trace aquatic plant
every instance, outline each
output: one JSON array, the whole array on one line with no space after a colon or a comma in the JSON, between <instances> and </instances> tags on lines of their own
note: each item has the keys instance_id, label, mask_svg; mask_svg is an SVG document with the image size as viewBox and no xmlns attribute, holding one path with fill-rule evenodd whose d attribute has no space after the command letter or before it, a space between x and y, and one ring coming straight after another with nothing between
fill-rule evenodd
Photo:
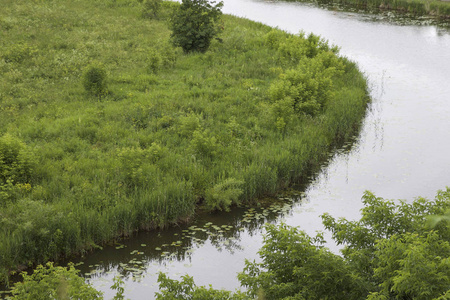
<instances>
[{"instance_id":1,"label":"aquatic plant","mask_svg":"<svg viewBox=\"0 0 450 300\"><path fill-rule=\"evenodd\" d=\"M355 64L337 55L337 49L316 36L294 35L257 23L230 16L221 16L224 28L220 41L212 39L207 52L184 53L171 45L167 15L180 4L162 2L159 19L140 17L142 3L132 0L35 2L7 0L7 5L0 12L0 18L9 24L0 43L5 52L12 53L18 40L29 50L22 60L0 58L0 68L5 75L0 78L0 149L17 149L2 151L1 195L5 196L0 213L0 274L5 281L9 272L23 266L36 264L93 249L121 236L128 236L137 230L162 227L191 218L196 208L227 210L233 205L249 203L306 179L308 173L325 162L331 149L338 143L347 140L357 132L368 101L366 81ZM308 93L319 105L312 115L298 108L301 103L310 101ZM290 86L275 92L276 86L282 83ZM27 18L15 17L21 11ZM7 163L3 157L14 157ZM309 74L303 79L301 72ZM107 69L107 85L104 76Z\"/></svg>"},{"instance_id":2,"label":"aquatic plant","mask_svg":"<svg viewBox=\"0 0 450 300\"><path fill-rule=\"evenodd\" d=\"M200 294L206 299L211 299L217 295L218 299L390 299L447 299L449 294L450 267L449 258L450 253L450 227L447 219L443 217L448 211L450 203L450 189L438 192L434 200L419 198L410 203L382 199L369 192L365 193L362 199L364 206L360 220L350 221L343 219L337 220L328 214L321 215L326 229L331 231L333 240L339 245L344 245L340 255L336 255L326 248L322 232L312 237L298 228L285 225L267 224L263 245L259 251L261 262L246 261L244 269L238 276L241 285L246 288L246 292L234 292L196 286L192 277L183 276L181 281L169 279L164 273L159 275L160 292L156 294L157 298L182 296L185 300ZM441 216L441 220L431 226L428 220L431 215Z\"/></svg>"}]
</instances>

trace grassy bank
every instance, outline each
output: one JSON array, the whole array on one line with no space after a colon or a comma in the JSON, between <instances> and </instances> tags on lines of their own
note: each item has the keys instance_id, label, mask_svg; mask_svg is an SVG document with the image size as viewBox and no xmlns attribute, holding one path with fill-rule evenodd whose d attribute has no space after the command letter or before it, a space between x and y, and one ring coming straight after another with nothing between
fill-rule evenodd
<instances>
[{"instance_id":1,"label":"grassy bank","mask_svg":"<svg viewBox=\"0 0 450 300\"><path fill-rule=\"evenodd\" d=\"M211 210L229 209L230 205L249 202L300 181L307 171L321 164L335 144L349 139L356 131L364 114L368 99L366 81L353 63L336 55L337 50L315 36L292 35L246 20L224 15L221 39L213 42L208 52L203 54L185 54L170 45L167 20L174 3L164 3L158 18L149 18L141 3L133 0L19 1L6 0L0 13L0 25L2 29L0 68L0 275L5 280L9 270L88 250L121 235L127 235L138 229L149 229L188 219L199 205ZM87 92L82 83L92 65L106 73L106 87L99 96Z\"/></svg>"},{"instance_id":2,"label":"grassy bank","mask_svg":"<svg viewBox=\"0 0 450 300\"><path fill-rule=\"evenodd\" d=\"M416 16L428 16L446 20L450 19L450 1L428 0L315 0L311 1L307 0L288 0L286 1L299 2L314 2L320 4L327 4L325 5L336 4L345 6L356 7L361 9L376 10L387 10L410 14Z\"/></svg>"}]
</instances>

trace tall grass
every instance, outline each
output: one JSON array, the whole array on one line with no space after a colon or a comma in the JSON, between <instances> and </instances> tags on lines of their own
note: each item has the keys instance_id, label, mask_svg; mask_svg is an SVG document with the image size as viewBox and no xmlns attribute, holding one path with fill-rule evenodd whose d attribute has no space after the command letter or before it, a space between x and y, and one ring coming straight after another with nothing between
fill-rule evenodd
<instances>
[{"instance_id":1,"label":"tall grass","mask_svg":"<svg viewBox=\"0 0 450 300\"><path fill-rule=\"evenodd\" d=\"M206 54L185 54L170 45L167 20L174 3L163 2L158 17L144 18L142 3L133 0L45 1L5 0L0 15L2 29L0 69L4 76L0 77L0 136L7 150L0 152L0 161L4 165L0 185L0 274L5 281L9 270L85 251L140 229L150 229L189 219L200 204L215 209L228 209L230 205L249 202L301 181L310 169L320 165L335 144L347 140L357 131L368 101L365 79L354 64L337 55L337 50L315 36L293 35L236 17L224 16L221 40L214 41ZM102 66L102 93L94 93L83 87L83 71L93 64ZM15 144L20 151L10 152ZM313 101L304 93L312 93ZM278 91L279 97L269 91Z\"/></svg>"}]
</instances>

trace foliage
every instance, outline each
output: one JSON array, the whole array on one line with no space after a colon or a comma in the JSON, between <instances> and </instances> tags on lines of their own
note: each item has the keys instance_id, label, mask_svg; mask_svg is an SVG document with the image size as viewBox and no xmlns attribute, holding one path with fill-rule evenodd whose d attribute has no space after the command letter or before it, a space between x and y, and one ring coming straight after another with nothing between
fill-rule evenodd
<instances>
[{"instance_id":1,"label":"foliage","mask_svg":"<svg viewBox=\"0 0 450 300\"><path fill-rule=\"evenodd\" d=\"M20 140L8 134L6 134L0 137L0 206L5 204L6 200L10 200L12 199L14 191L21 193L19 191L26 192L32 189L31 185L32 179L36 165L36 158L30 149Z\"/></svg>"},{"instance_id":2,"label":"foliage","mask_svg":"<svg viewBox=\"0 0 450 300\"><path fill-rule=\"evenodd\" d=\"M398 299L404 299L411 298L420 300L433 299L437 299L445 293L449 291L450 273L450 244L448 240L442 240L437 232L432 231L422 234L412 233L396 234L388 239L379 240L375 246L374 277L381 290L377 292L373 292L368 299L376 299L394 297Z\"/></svg>"},{"instance_id":3,"label":"foliage","mask_svg":"<svg viewBox=\"0 0 450 300\"><path fill-rule=\"evenodd\" d=\"M324 247L324 240L321 233L312 238L299 229L282 224L278 226L267 224L263 247L259 251L262 261L258 263L247 261L243 272L238 275L241 284L247 288L246 294L235 293L244 299L424 299L448 299L450 276L450 224L444 217L431 228L428 221L429 214L443 216L450 206L450 187L445 191L439 191L434 201L419 198L411 203L390 201L379 198L368 192L363 197L364 207L359 221L336 220L327 214L322 217L326 228L331 230L333 239L339 244L345 245L341 256L334 254ZM160 275L161 288L173 291L183 291L185 297L194 295L193 278L185 277L181 283ZM215 299L213 295L220 291L203 289L207 299Z\"/></svg>"},{"instance_id":4,"label":"foliage","mask_svg":"<svg viewBox=\"0 0 450 300\"><path fill-rule=\"evenodd\" d=\"M25 183L30 182L36 162L33 154L29 148L21 141L19 139L15 138L8 134L6 134L0 138L0 184L4 184L9 181L20 183Z\"/></svg>"},{"instance_id":5,"label":"foliage","mask_svg":"<svg viewBox=\"0 0 450 300\"><path fill-rule=\"evenodd\" d=\"M388 201L376 197L367 191L362 200L366 207L362 211L362 218L358 221L336 220L327 214L322 216L325 227L332 231L333 238L337 243L346 245L342 252L345 258L355 264L360 273L368 278L373 277L373 270L377 268L369 264L375 258L377 245L381 240L401 237L406 238L405 233L418 234L418 237L424 238L430 234L426 216L438 214L443 214L449 205L449 190L441 192L439 192L434 201L430 201L420 198L411 203L401 202L397 204L393 201ZM443 241L448 241L450 237L450 233L446 224L439 224L435 229ZM407 240L411 240L410 236Z\"/></svg>"},{"instance_id":6,"label":"foliage","mask_svg":"<svg viewBox=\"0 0 450 300\"><path fill-rule=\"evenodd\" d=\"M190 143L190 147L197 158L202 159L202 158L207 159L213 159L217 154L218 147L216 138L210 134L208 130L203 131L201 129L193 131L192 138Z\"/></svg>"},{"instance_id":7,"label":"foliage","mask_svg":"<svg viewBox=\"0 0 450 300\"><path fill-rule=\"evenodd\" d=\"M223 300L235 300L246 299L243 294L239 293L233 294L231 292L222 290L216 290L211 287L207 288L203 286L199 287L195 285L193 278L187 275L183 276L181 281L173 280L167 277L164 273L160 273L158 279L160 286L160 292L155 294L157 300L175 300L179 299L192 300L202 300L206 299Z\"/></svg>"},{"instance_id":8,"label":"foliage","mask_svg":"<svg viewBox=\"0 0 450 300\"><path fill-rule=\"evenodd\" d=\"M25 43L19 43L14 45L3 53L2 58L8 63L21 63L37 54L38 50L36 48Z\"/></svg>"},{"instance_id":9,"label":"foliage","mask_svg":"<svg viewBox=\"0 0 450 300\"><path fill-rule=\"evenodd\" d=\"M124 290L123 284L124 286L124 282L119 275L113 278L114 284L110 288L117 291L115 296L114 296L113 300L123 300L125 299L124 294L125 288Z\"/></svg>"},{"instance_id":10,"label":"foliage","mask_svg":"<svg viewBox=\"0 0 450 300\"><path fill-rule=\"evenodd\" d=\"M243 19L225 15L221 16L224 28L221 34L222 43L213 38L207 53L180 55L182 50L172 46L166 15L181 4L163 1L158 19L141 18L142 4L135 0L99 1L5 1L0 17L7 26L1 38L0 77L0 142L3 156L14 157L7 164L2 157L0 228L0 277L5 281L8 273L24 265L32 265L82 252L122 235L129 235L136 230L160 227L191 218L197 206L213 210L227 210L233 205L243 205L262 197L274 195L277 191L301 180L309 171L320 166L327 159L329 150L339 142L347 141L357 131L368 101L366 81L354 63L333 53L333 48L317 36L294 35ZM341 63L346 67L330 76L332 88L315 117L294 111L293 99L286 97L275 100L270 98L271 85L300 64L324 74ZM99 74L107 70L107 85L93 83L93 100L87 101L87 91L80 82L90 66L100 67ZM4 57L23 48L23 60ZM28 18L17 17L19 11ZM270 46L268 35L274 35Z\"/></svg>"},{"instance_id":11,"label":"foliage","mask_svg":"<svg viewBox=\"0 0 450 300\"><path fill-rule=\"evenodd\" d=\"M321 54L309 60L302 60L298 65L296 69L290 69L285 73L280 75L280 79L271 85L268 92L270 98L274 103L275 108L281 107L287 103L292 106L294 112L307 114L313 116L317 115L332 97L333 82L332 79L336 74L342 74L343 64L330 52L322 52ZM283 111L279 117L283 119L287 113Z\"/></svg>"},{"instance_id":12,"label":"foliage","mask_svg":"<svg viewBox=\"0 0 450 300\"><path fill-rule=\"evenodd\" d=\"M102 65L95 63L87 67L84 71L82 77L82 83L85 89L89 94L97 96L103 96L107 91L106 72Z\"/></svg>"},{"instance_id":13,"label":"foliage","mask_svg":"<svg viewBox=\"0 0 450 300\"><path fill-rule=\"evenodd\" d=\"M84 279L77 274L79 271L74 268L73 264L69 264L67 268L63 267L57 267L53 266L53 263L47 263L45 267L41 265L34 270L33 274L29 275L25 272L21 274L23 278L23 282L19 282L15 283L12 289L12 297L9 297L10 300L20 300L31 299L35 300L60 299L77 299L82 300L103 299L102 294L94 289L93 287L85 283Z\"/></svg>"},{"instance_id":14,"label":"foliage","mask_svg":"<svg viewBox=\"0 0 450 300\"><path fill-rule=\"evenodd\" d=\"M238 203L238 198L243 192L240 187L244 182L236 180L235 178L227 178L213 187L206 191L205 202L206 207L210 210L223 210L228 211L230 207L233 203Z\"/></svg>"},{"instance_id":15,"label":"foliage","mask_svg":"<svg viewBox=\"0 0 450 300\"><path fill-rule=\"evenodd\" d=\"M143 8L142 9L142 16L145 18L157 18L160 12L161 8L162 0L143 0L142 3Z\"/></svg>"},{"instance_id":16,"label":"foliage","mask_svg":"<svg viewBox=\"0 0 450 300\"><path fill-rule=\"evenodd\" d=\"M222 13L221 12L222 2L215 4L215 2L208 2L208 0L182 0L181 4L172 17L171 24L172 33L171 37L174 45L182 48L185 53L196 51L205 52L209 48L212 39L216 37L220 32L220 28L217 23Z\"/></svg>"},{"instance_id":17,"label":"foliage","mask_svg":"<svg viewBox=\"0 0 450 300\"><path fill-rule=\"evenodd\" d=\"M156 50L151 50L148 57L148 66L149 72L154 73L156 73L161 69L162 65L162 58L158 51Z\"/></svg>"},{"instance_id":18,"label":"foliage","mask_svg":"<svg viewBox=\"0 0 450 300\"><path fill-rule=\"evenodd\" d=\"M364 283L342 258L335 255L321 245L325 242L320 235L312 238L297 229L282 225L278 227L274 225L267 225L263 247L258 251L263 261L259 263L252 263L247 261L243 273L239 275L240 283L248 288L251 296L256 297L258 292L262 292L267 299L305 299L360 299L365 290Z\"/></svg>"}]
</instances>

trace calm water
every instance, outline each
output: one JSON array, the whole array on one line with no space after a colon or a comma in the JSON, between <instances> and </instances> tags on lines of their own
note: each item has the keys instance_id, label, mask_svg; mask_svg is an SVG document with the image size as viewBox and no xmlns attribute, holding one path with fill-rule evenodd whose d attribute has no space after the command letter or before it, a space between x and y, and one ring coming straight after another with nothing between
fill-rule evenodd
<instances>
[{"instance_id":1,"label":"calm water","mask_svg":"<svg viewBox=\"0 0 450 300\"><path fill-rule=\"evenodd\" d=\"M357 62L369 79L373 101L370 107L359 137L350 149L338 151L323 169L302 192L293 197L293 201L284 199L277 207L251 210L244 208L223 214L199 216L195 223L161 232L143 233L129 240L94 253L83 259L80 267L96 288L104 291L106 300L113 297L114 291L109 290L113 277L120 273L124 276L126 296L131 299L152 299L157 287L157 272L164 271L174 279L186 274L193 275L197 284L229 289L240 288L235 274L243 269L245 259L258 260L257 250L262 246L262 224L267 221L298 226L310 234L323 229L319 216L326 211L337 217L358 218L363 192L368 189L379 196L391 199L413 199L419 196L432 198L437 190L450 185L450 99L450 31L432 26L401 25L379 16L330 11L305 4L264 2L248 0L224 0L224 12L258 21L296 34L301 30L315 33L340 46L342 54ZM331 244L330 248L337 252L336 246Z\"/></svg>"}]
</instances>

